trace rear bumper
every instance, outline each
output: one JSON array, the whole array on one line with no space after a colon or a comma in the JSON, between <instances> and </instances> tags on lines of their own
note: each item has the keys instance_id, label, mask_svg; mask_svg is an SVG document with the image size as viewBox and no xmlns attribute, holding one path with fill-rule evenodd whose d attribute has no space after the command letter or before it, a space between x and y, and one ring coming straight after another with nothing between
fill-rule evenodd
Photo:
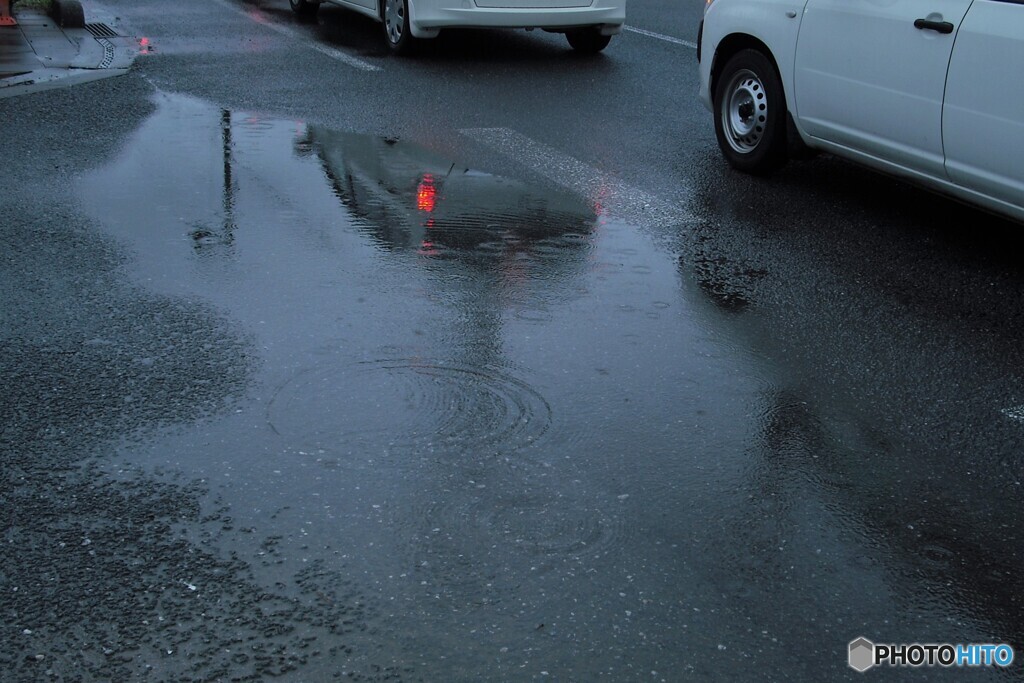
<instances>
[{"instance_id":1,"label":"rear bumper","mask_svg":"<svg viewBox=\"0 0 1024 683\"><path fill-rule=\"evenodd\" d=\"M414 35L433 32L442 28L521 28L566 29L597 26L607 35L618 33L625 21L625 0L595 0L589 7L559 8L486 8L476 7L472 0L411 0L410 21Z\"/></svg>"}]
</instances>

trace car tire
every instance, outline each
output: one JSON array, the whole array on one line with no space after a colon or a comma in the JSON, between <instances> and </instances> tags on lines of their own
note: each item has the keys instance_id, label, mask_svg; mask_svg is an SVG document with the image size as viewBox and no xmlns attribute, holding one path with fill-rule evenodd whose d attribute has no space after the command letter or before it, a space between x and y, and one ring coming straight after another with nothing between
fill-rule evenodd
<instances>
[{"instance_id":1,"label":"car tire","mask_svg":"<svg viewBox=\"0 0 1024 683\"><path fill-rule=\"evenodd\" d=\"M85 28L85 23L84 10L81 4L78 0L60 0L52 5L51 14L59 26L63 28Z\"/></svg>"},{"instance_id":2,"label":"car tire","mask_svg":"<svg viewBox=\"0 0 1024 683\"><path fill-rule=\"evenodd\" d=\"M728 163L740 171L755 174L765 174L777 168L786 161L786 103L781 81L772 61L759 50L745 49L731 56L717 77L714 96L714 122L717 141Z\"/></svg>"},{"instance_id":3,"label":"car tire","mask_svg":"<svg viewBox=\"0 0 1024 683\"><path fill-rule=\"evenodd\" d=\"M290 6L294 13L304 18L310 18L315 17L319 10L320 4L319 2L312 2L309 0L289 0Z\"/></svg>"},{"instance_id":4,"label":"car tire","mask_svg":"<svg viewBox=\"0 0 1024 683\"><path fill-rule=\"evenodd\" d=\"M416 40L411 34L409 18L409 0L381 0L381 16L386 43L391 51L396 54L407 55L412 53L416 46Z\"/></svg>"},{"instance_id":5,"label":"car tire","mask_svg":"<svg viewBox=\"0 0 1024 683\"><path fill-rule=\"evenodd\" d=\"M611 36L601 34L599 28L590 28L570 30L566 32L566 37L571 47L577 52L583 54L596 54L603 50L610 42Z\"/></svg>"}]
</instances>

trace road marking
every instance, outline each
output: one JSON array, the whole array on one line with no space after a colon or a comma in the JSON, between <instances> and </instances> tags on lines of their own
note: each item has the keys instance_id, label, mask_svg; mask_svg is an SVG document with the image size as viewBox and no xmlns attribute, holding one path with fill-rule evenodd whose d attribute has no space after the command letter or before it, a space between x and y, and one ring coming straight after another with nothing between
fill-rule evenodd
<instances>
[{"instance_id":1,"label":"road marking","mask_svg":"<svg viewBox=\"0 0 1024 683\"><path fill-rule=\"evenodd\" d=\"M696 49L697 45L695 42L684 40L666 35L630 26L623 26L624 30L632 32L675 44L686 46L692 49Z\"/></svg>"},{"instance_id":2,"label":"road marking","mask_svg":"<svg viewBox=\"0 0 1024 683\"><path fill-rule=\"evenodd\" d=\"M302 33L288 27L272 22L255 7L247 11L229 0L215 0L218 4L259 24L306 47L354 68L366 71L382 71L381 67L374 65L350 55L338 49L323 45L310 39Z\"/></svg>"},{"instance_id":3,"label":"road marking","mask_svg":"<svg viewBox=\"0 0 1024 683\"><path fill-rule=\"evenodd\" d=\"M694 222L694 217L679 204L670 203L618 180L568 155L507 128L471 128L460 130L460 133L501 153L514 159L540 175L587 198L607 214L635 224L657 227L672 227Z\"/></svg>"},{"instance_id":4,"label":"road marking","mask_svg":"<svg viewBox=\"0 0 1024 683\"><path fill-rule=\"evenodd\" d=\"M1020 421L1024 421L1024 405L1014 407L1005 409L1004 408L1001 412L1008 418Z\"/></svg>"}]
</instances>

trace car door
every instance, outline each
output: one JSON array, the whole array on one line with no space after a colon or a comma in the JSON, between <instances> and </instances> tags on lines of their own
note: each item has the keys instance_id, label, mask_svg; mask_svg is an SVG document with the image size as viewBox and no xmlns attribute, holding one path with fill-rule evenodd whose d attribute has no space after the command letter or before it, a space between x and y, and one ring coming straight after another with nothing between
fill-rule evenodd
<instances>
[{"instance_id":1,"label":"car door","mask_svg":"<svg viewBox=\"0 0 1024 683\"><path fill-rule=\"evenodd\" d=\"M1019 0L975 0L957 34L949 69L943 113L943 136L948 176L956 183L1024 208L1024 4Z\"/></svg>"},{"instance_id":2,"label":"car door","mask_svg":"<svg viewBox=\"0 0 1024 683\"><path fill-rule=\"evenodd\" d=\"M809 0L805 8L798 37L795 62L794 93L798 116L805 130L811 135L945 179L942 139L942 106L945 80L956 31L972 0Z\"/></svg>"}]
</instances>

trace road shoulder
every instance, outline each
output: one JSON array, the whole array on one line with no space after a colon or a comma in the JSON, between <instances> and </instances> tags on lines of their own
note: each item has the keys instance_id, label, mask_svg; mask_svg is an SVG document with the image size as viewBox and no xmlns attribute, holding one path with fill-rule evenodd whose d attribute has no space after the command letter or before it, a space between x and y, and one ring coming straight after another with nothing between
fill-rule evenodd
<instances>
[{"instance_id":1,"label":"road shoulder","mask_svg":"<svg viewBox=\"0 0 1024 683\"><path fill-rule=\"evenodd\" d=\"M50 15L35 8L19 9L16 2L13 9L16 25L0 27L0 99L8 97L80 84L127 73L139 49L135 39L120 32L113 17L108 18L87 8L77 21L63 17L59 0Z\"/></svg>"}]
</instances>

